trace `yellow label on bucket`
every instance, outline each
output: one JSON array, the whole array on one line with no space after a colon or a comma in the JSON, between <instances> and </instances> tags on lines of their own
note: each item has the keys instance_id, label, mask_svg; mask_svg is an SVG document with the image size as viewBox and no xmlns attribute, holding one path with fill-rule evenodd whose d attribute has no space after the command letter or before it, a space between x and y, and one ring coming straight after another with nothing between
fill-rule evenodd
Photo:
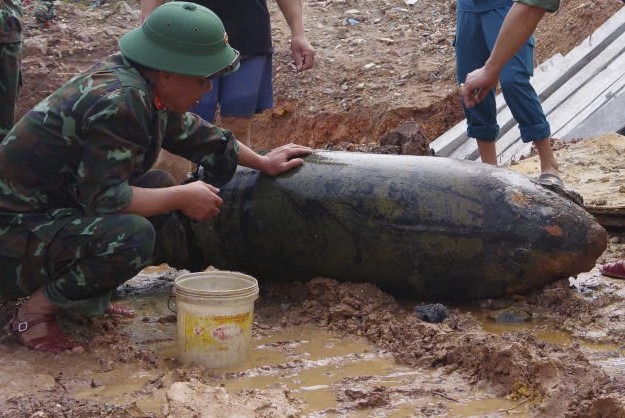
<instances>
[{"instance_id":1,"label":"yellow label on bucket","mask_svg":"<svg viewBox=\"0 0 625 418\"><path fill-rule=\"evenodd\" d=\"M185 313L184 318L185 334L185 349L203 348L211 350L227 351L233 348L233 344L236 340L245 339L251 330L253 318L253 312L246 312L240 314L228 316L196 316Z\"/></svg>"}]
</instances>

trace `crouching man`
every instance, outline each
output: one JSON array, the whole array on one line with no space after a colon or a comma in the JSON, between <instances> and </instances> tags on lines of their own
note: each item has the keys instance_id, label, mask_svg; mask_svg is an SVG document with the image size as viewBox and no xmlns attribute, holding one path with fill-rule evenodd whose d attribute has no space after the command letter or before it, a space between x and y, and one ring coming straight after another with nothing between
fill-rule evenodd
<instances>
[{"instance_id":1,"label":"crouching man","mask_svg":"<svg viewBox=\"0 0 625 418\"><path fill-rule=\"evenodd\" d=\"M170 2L156 9L140 28L133 29L119 39L120 53L112 55L75 77L28 112L14 127L0 147L0 295L9 298L28 297L11 319L10 328L20 343L35 350L53 353L83 351L83 346L63 333L57 324L57 314L67 309L86 315L124 312L109 304L111 291L149 265L167 261L153 256L157 232L164 215L174 211L198 222L218 215L222 202L217 189L231 178L238 164L259 170L268 175L277 175L304 163L300 157L311 153L309 148L289 143L261 157L238 142L230 132L209 124L188 111L211 87L211 79L237 69L240 54L230 46L221 21L208 9L192 3ZM203 179L179 186L166 171L150 170L162 147L203 167Z\"/></svg>"}]
</instances>

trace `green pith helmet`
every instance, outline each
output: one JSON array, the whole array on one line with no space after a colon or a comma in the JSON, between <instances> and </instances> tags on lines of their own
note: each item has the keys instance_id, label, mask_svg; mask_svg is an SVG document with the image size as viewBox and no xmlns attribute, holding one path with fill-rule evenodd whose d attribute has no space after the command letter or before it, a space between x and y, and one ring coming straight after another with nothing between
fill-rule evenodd
<instances>
[{"instance_id":1,"label":"green pith helmet","mask_svg":"<svg viewBox=\"0 0 625 418\"><path fill-rule=\"evenodd\" d=\"M179 2L174 1L166 3L158 7L150 14L141 27L129 31L119 39L119 46L123 55L132 61L149 68L179 74L203 77L225 74L238 68L239 52L229 45L227 35L220 19L209 9L193 3Z\"/></svg>"}]
</instances>

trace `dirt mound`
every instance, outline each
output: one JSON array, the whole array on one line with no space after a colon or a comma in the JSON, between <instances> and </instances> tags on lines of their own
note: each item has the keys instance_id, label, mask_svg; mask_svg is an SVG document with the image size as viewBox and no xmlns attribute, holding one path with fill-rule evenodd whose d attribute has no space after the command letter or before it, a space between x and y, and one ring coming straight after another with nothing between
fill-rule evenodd
<instances>
[{"instance_id":1,"label":"dirt mound","mask_svg":"<svg viewBox=\"0 0 625 418\"><path fill-rule=\"evenodd\" d=\"M324 0L304 3L306 34L317 50L315 69L299 74L295 72L291 63L288 28L275 3L269 2L272 16L274 47L274 77L276 106L259 117L254 127L253 145L257 149L269 149L288 142L295 142L318 148L342 142L357 144L378 143L381 136L406 121L415 121L430 142L463 118L455 83L455 61L453 47L455 28L455 1L422 0L411 5L388 0L365 2L354 0ZM26 5L27 22L24 64L24 84L18 110L20 116L78 72L85 69L98 59L116 51L118 37L130 28L138 25L138 2L108 1L88 4L82 2L56 3L57 17L46 27L39 26L32 14L33 2ZM560 12L546 17L537 30L536 65L557 53L565 54L590 34L623 5L620 0L562 0Z\"/></svg>"},{"instance_id":2,"label":"dirt mound","mask_svg":"<svg viewBox=\"0 0 625 418\"><path fill-rule=\"evenodd\" d=\"M469 377L473 383L487 381L500 395L532 403L546 416L574 415L598 406L594 399L599 395L612 393L617 398L623 394L623 381L613 382L601 368L590 363L578 346L563 347L547 343L530 332L513 332L500 335L485 333L475 316L453 309L449 318L442 324L432 324L419 320L413 312L370 284L340 283L331 279L319 278L297 286L289 286L290 290L285 294L283 287L273 288L271 283L265 297L282 307L286 304L291 307L281 317L281 325L296 325L310 323L352 335L364 336L376 345L393 353L397 361L414 367L435 368L442 367L449 373L457 372ZM546 290L543 295L530 302L525 301L514 305L536 314L556 311L560 321L566 318L578 318L581 313L588 314L601 303L578 303L576 296L561 283ZM606 409L615 408L623 414L625 406L621 401L614 404L605 403ZM622 336L617 334L616 338L623 342Z\"/></svg>"}]
</instances>

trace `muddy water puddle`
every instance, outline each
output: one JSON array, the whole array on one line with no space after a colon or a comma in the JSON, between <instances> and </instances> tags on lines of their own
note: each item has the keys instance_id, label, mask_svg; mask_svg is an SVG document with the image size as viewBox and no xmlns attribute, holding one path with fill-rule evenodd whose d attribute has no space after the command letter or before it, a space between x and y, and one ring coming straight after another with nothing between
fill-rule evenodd
<instances>
[{"instance_id":1,"label":"muddy water puddle","mask_svg":"<svg viewBox=\"0 0 625 418\"><path fill-rule=\"evenodd\" d=\"M249 356L245 363L230 369L208 370L177 361L177 350L174 339L176 323L174 315L168 308L170 289L164 289L150 295L127 293L118 302L130 305L136 312L135 317L121 320L116 331L137 347L136 351L145 351L149 361L135 357L128 359L117 356L117 346L95 348L79 356L56 356L52 362L48 356L11 346L9 355L4 355L0 369L0 405L10 398L29 391L54 391L60 387L70 398L120 406L133 404L147 415L159 416L168 402L167 393L171 383L198 379L205 385L224 388L230 396L255 390L268 390L279 388L296 401L303 417L359 417L456 416L460 417L496 415L505 410L523 415L528 410L518 404L477 389L459 375L413 368L396 363L391 354L377 349L363 339L341 336L313 325L282 327L272 326L279 321L257 315L264 325L256 324Z\"/></svg>"},{"instance_id":2,"label":"muddy water puddle","mask_svg":"<svg viewBox=\"0 0 625 418\"><path fill-rule=\"evenodd\" d=\"M257 304L253 339L248 358L243 364L229 369L209 370L179 362L174 337L176 331L175 314L170 310L171 280L160 280L161 270L141 275L130 287L120 290L120 302L130 305L136 312L135 317L116 321L114 333L124 338L113 339L112 345L100 344L78 357L58 356L51 362L50 357L13 346L5 346L0 355L0 405L11 397L30 391L41 393L62 389L71 398L113 405L134 405L147 416L162 416L164 408L171 406L172 398L171 388L178 382L201 382L203 386L222 389L232 398L253 401L258 391L285 393L297 406L298 413L307 417L395 417L430 416L475 417L532 416L531 399L510 400L494 394L487 385L475 384L459 373L448 374L443 368L421 369L398 364L390 353L380 350L362 338L340 335L314 325L290 326L281 327L276 308L269 309L265 300ZM533 322L513 323L500 323L484 318L481 322L484 331L495 334L511 332L529 332L546 343L563 346L579 345L591 362L599 365L613 376L625 371L625 350L614 344L598 344L581 341L551 324ZM125 356L120 342L132 347ZM206 396L207 408L211 408L210 399ZM480 312L473 312L478 319L482 317Z\"/></svg>"},{"instance_id":3,"label":"muddy water puddle","mask_svg":"<svg viewBox=\"0 0 625 418\"><path fill-rule=\"evenodd\" d=\"M160 368L156 370L134 369L133 365L124 365L122 369L93 375L97 387L78 387L75 396L86 399L92 397L101 401L127 403L133 401L144 411L157 413L166 401L166 387L158 388L152 382L174 371L174 375L190 373L200 377L204 384L223 387L231 395L247 391L280 388L288 391L290 397L298 400L301 412L308 417L368 417L373 416L394 417L419 416L418 411L459 417L482 416L506 411L523 415L527 410L515 402L478 390L458 375L416 369L396 363L391 354L377 349L361 338L340 336L312 325L294 326L284 328L265 325L259 328L257 323L248 358L243 364L230 368L209 370L193 365L183 365L176 360L177 348L173 339L176 325L174 321L154 322L148 318L155 316L163 318L174 314L166 306L172 305L167 291L159 295L145 296L132 296L124 300L136 309L136 317L123 323L123 332L128 333L132 340L158 352ZM262 317L263 324L272 324L272 318Z\"/></svg>"},{"instance_id":4,"label":"muddy water puddle","mask_svg":"<svg viewBox=\"0 0 625 418\"><path fill-rule=\"evenodd\" d=\"M511 332L525 331L530 332L540 340L550 344L566 346L577 344L582 348L589 351L594 352L620 351L625 354L625 348L613 343L595 342L584 339L579 339L567 332L560 330L553 324L542 322L532 322L534 321L520 322L500 323L488 318L483 315L477 314L482 326L485 331L495 334L501 334Z\"/></svg>"},{"instance_id":5,"label":"muddy water puddle","mask_svg":"<svg viewBox=\"0 0 625 418\"><path fill-rule=\"evenodd\" d=\"M226 371L224 377L215 379L232 393L242 390L280 386L288 389L293 397L304 400L302 411L311 417L332 417L336 416L365 417L373 416L400 417L410 416L421 410L454 411L453 416L472 416L481 411L491 412L514 407L515 403L499 399L488 399L488 395L476 391L459 377L420 370L397 364L390 354L377 350L363 340L341 337L313 326L308 325L277 330L270 336L257 340L247 363L237 368Z\"/></svg>"}]
</instances>

